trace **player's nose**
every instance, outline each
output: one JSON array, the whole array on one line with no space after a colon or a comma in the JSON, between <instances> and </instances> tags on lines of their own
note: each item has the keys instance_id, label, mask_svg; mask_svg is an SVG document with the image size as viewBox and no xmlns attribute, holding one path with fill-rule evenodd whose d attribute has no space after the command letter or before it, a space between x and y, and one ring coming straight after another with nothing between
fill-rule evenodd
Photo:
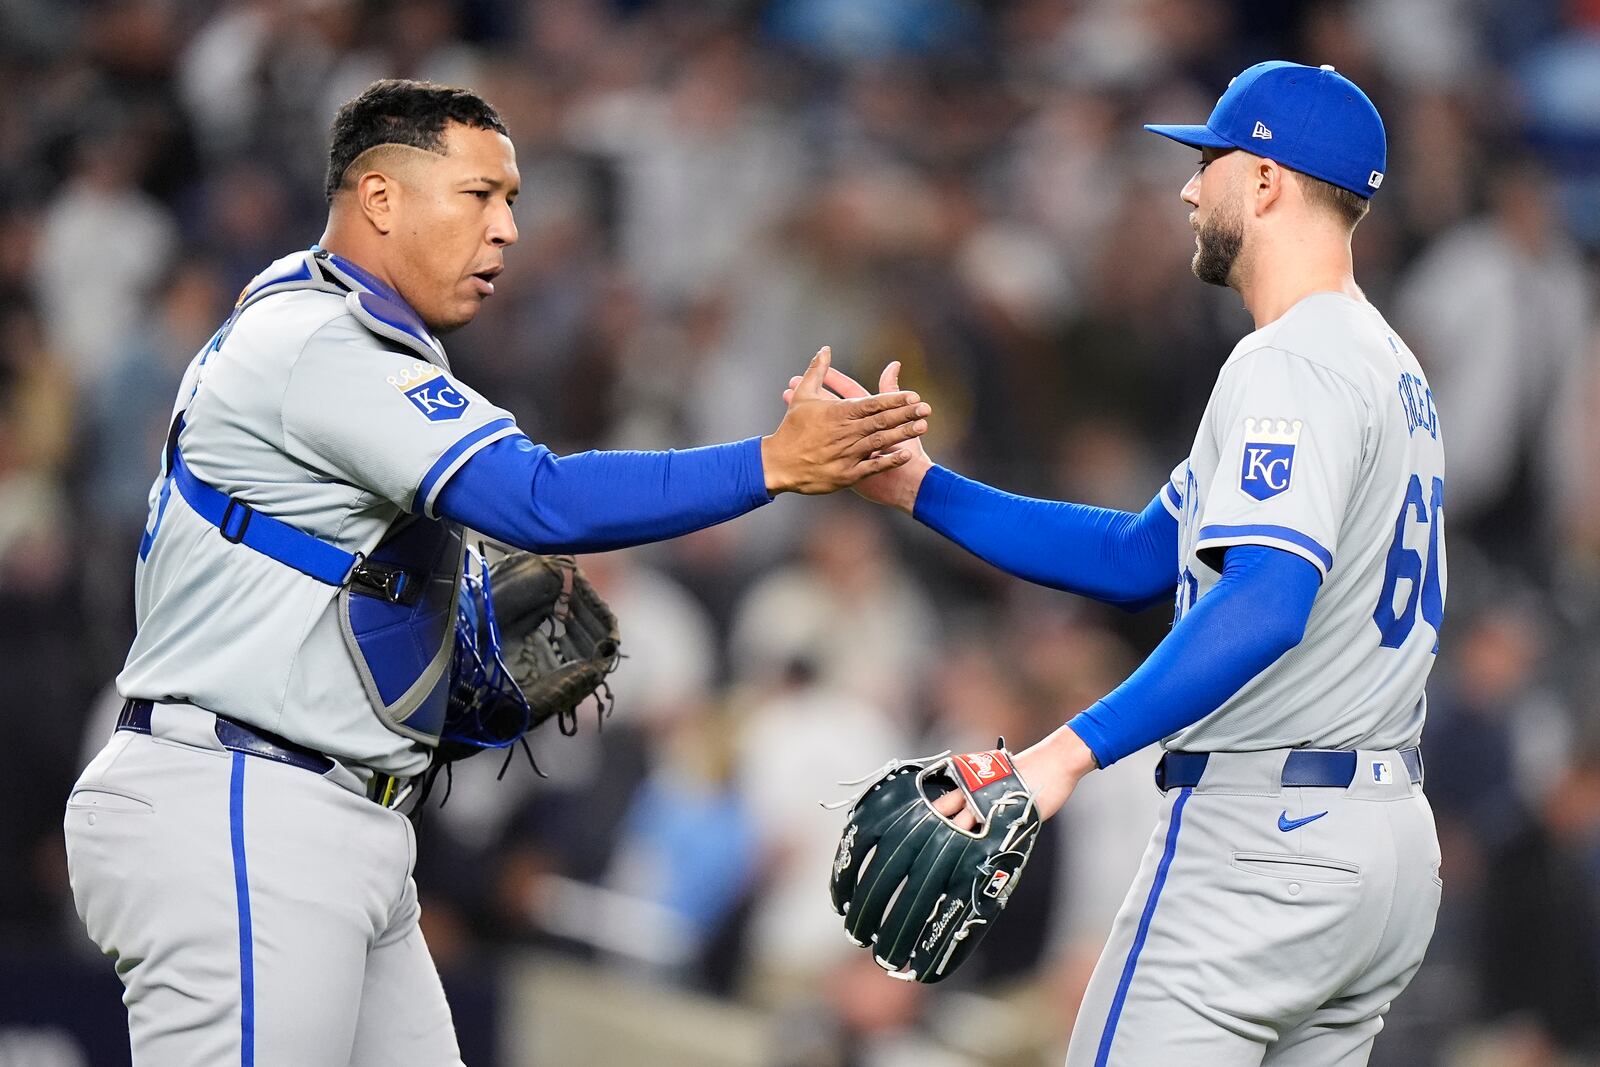
<instances>
[{"instance_id":1,"label":"player's nose","mask_svg":"<svg viewBox=\"0 0 1600 1067\"><path fill-rule=\"evenodd\" d=\"M492 218L486 236L490 244L496 247L505 247L516 243L519 236L518 230L509 204L502 203L499 210Z\"/></svg>"},{"instance_id":2,"label":"player's nose","mask_svg":"<svg viewBox=\"0 0 1600 1067\"><path fill-rule=\"evenodd\" d=\"M1197 170L1180 192L1180 197L1183 202L1193 208L1198 208L1198 201L1202 172Z\"/></svg>"}]
</instances>

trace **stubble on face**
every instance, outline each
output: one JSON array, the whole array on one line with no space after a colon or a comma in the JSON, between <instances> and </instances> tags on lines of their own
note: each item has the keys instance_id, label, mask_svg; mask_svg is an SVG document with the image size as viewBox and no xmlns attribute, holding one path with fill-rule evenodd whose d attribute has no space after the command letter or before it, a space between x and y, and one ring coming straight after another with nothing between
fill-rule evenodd
<instances>
[{"instance_id":1,"label":"stubble on face","mask_svg":"<svg viewBox=\"0 0 1600 1067\"><path fill-rule=\"evenodd\" d=\"M1198 226L1198 246L1191 263L1192 272L1200 280L1208 284L1225 287L1231 285L1235 267L1244 250L1245 240L1243 216L1237 196L1231 196L1225 201L1217 205Z\"/></svg>"}]
</instances>

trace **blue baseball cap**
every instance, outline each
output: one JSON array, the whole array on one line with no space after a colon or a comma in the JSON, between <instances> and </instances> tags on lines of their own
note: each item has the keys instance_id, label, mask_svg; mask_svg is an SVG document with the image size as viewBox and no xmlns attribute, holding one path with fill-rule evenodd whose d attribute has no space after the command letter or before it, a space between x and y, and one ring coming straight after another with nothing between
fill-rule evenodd
<instances>
[{"instance_id":1,"label":"blue baseball cap","mask_svg":"<svg viewBox=\"0 0 1600 1067\"><path fill-rule=\"evenodd\" d=\"M1269 159L1369 199L1382 183L1386 164L1386 138L1382 120L1371 101L1360 88L1329 65L1314 67L1283 61L1268 61L1250 67L1234 79L1218 101L1205 125L1147 125L1143 128L1196 148L1237 148Z\"/></svg>"}]
</instances>

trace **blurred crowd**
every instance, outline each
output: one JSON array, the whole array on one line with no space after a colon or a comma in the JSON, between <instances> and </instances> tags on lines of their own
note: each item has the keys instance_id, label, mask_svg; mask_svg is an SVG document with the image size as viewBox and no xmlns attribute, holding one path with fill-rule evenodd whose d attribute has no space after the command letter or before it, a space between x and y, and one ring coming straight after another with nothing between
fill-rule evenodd
<instances>
[{"instance_id":1,"label":"blurred crowd","mask_svg":"<svg viewBox=\"0 0 1600 1067\"><path fill-rule=\"evenodd\" d=\"M109 686L131 638L131 567L179 373L256 270L321 234L327 125L339 104L382 75L473 86L501 110L519 153L521 239L479 320L447 340L457 372L555 450L684 447L771 431L784 385L822 343L867 382L891 358L937 411L927 447L938 461L1019 492L1139 510L1183 457L1221 360L1251 325L1236 296L1190 277L1188 212L1177 197L1196 160L1138 124L1201 121L1231 74L1264 57L1333 64L1367 90L1387 119L1390 172L1356 241L1358 279L1426 366L1448 448L1450 598L1423 748L1445 851L1446 902L1428 964L1396 1011L1373 1063L1539 1065L1600 1062L1600 421L1600 325L1595 312L1600 226L1600 2L1570 0L0 0L0 799L0 951L47 957L90 953L67 894L59 820L68 785L108 730L117 701ZM840 819L816 804L893 754L1028 743L1114 687L1166 631L1170 610L1124 615L1003 577L909 521L856 499L785 499L747 518L667 545L591 558L585 565L620 615L626 653L604 729L534 737L543 778L484 756L458 768L446 804L421 816L419 877L428 939L447 976L530 944L773 1012L792 1065L966 1064L971 994L1019 1007L1021 1041L1058 1056L1084 982L1155 816L1149 752L1089 783L1052 824L1009 913L953 992L889 982L841 936L822 884Z\"/></svg>"}]
</instances>

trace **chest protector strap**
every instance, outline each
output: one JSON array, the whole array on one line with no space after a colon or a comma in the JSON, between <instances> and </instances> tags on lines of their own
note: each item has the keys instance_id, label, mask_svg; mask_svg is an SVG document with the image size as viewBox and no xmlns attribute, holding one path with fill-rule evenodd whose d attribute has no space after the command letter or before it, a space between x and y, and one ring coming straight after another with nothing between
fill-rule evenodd
<instances>
[{"instance_id":1,"label":"chest protector strap","mask_svg":"<svg viewBox=\"0 0 1600 1067\"><path fill-rule=\"evenodd\" d=\"M329 585L343 586L362 561L362 556L345 551L310 534L254 509L247 504L201 481L185 463L180 449L175 447L171 460L171 475L177 489L193 511L217 528L225 540L248 547L278 562Z\"/></svg>"}]
</instances>

